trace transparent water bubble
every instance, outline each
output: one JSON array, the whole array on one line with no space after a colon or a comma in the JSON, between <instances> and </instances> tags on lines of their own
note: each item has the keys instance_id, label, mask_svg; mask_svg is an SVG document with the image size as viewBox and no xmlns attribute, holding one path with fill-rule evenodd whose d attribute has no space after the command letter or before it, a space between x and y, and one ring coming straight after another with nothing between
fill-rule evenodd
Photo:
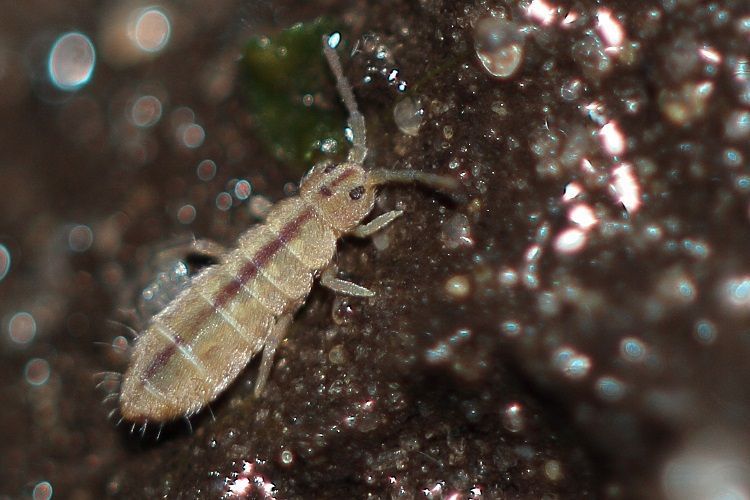
<instances>
[{"instance_id":1,"label":"transparent water bubble","mask_svg":"<svg viewBox=\"0 0 750 500\"><path fill-rule=\"evenodd\" d=\"M200 162L197 167L196 172L199 179L203 181L208 181L214 178L216 174L217 169L217 165L214 161L209 159L205 159Z\"/></svg>"},{"instance_id":2,"label":"transparent water bubble","mask_svg":"<svg viewBox=\"0 0 750 500\"><path fill-rule=\"evenodd\" d=\"M32 492L32 496L33 500L50 500L53 496L53 488L50 482L46 481L41 481L35 485Z\"/></svg>"},{"instance_id":3,"label":"transparent water bubble","mask_svg":"<svg viewBox=\"0 0 750 500\"><path fill-rule=\"evenodd\" d=\"M50 367L48 362L44 359L38 358L34 358L27 363L24 369L24 375L25 379L30 385L37 386L43 385L48 381L50 374Z\"/></svg>"},{"instance_id":4,"label":"transparent water bubble","mask_svg":"<svg viewBox=\"0 0 750 500\"><path fill-rule=\"evenodd\" d=\"M93 233L90 227L86 225L80 224L71 228L68 235L68 245L71 251L81 253L87 251L91 246L93 242Z\"/></svg>"},{"instance_id":5,"label":"transparent water bubble","mask_svg":"<svg viewBox=\"0 0 750 500\"><path fill-rule=\"evenodd\" d=\"M695 121L703 116L707 109L709 99L714 89L714 84L711 82L687 82L677 89L664 89L660 92L658 101L660 109L667 119L677 125L683 126Z\"/></svg>"},{"instance_id":6,"label":"transparent water bubble","mask_svg":"<svg viewBox=\"0 0 750 500\"><path fill-rule=\"evenodd\" d=\"M623 359L632 362L639 362L644 360L646 355L646 346L641 340L635 337L625 337L620 344L620 352Z\"/></svg>"},{"instance_id":7,"label":"transparent water bubble","mask_svg":"<svg viewBox=\"0 0 750 500\"><path fill-rule=\"evenodd\" d=\"M444 287L449 297L456 300L459 299L465 299L469 294L471 290L471 284L468 277L464 275L456 275L446 280Z\"/></svg>"},{"instance_id":8,"label":"transparent water bubble","mask_svg":"<svg viewBox=\"0 0 750 500\"><path fill-rule=\"evenodd\" d=\"M216 200L216 205L219 210L224 211L229 210L232 206L233 202L232 197L228 192L222 192L217 195Z\"/></svg>"},{"instance_id":9,"label":"transparent water bubble","mask_svg":"<svg viewBox=\"0 0 750 500\"><path fill-rule=\"evenodd\" d=\"M501 413L503 426L507 430L514 433L522 431L525 426L524 410L522 405L519 403L513 402L504 407Z\"/></svg>"},{"instance_id":10,"label":"transparent water bubble","mask_svg":"<svg viewBox=\"0 0 750 500\"><path fill-rule=\"evenodd\" d=\"M592 368L592 364L591 360L587 355L580 353L569 347L562 347L553 354L553 364L567 377L571 379L580 379L586 377Z\"/></svg>"},{"instance_id":11,"label":"transparent water bubble","mask_svg":"<svg viewBox=\"0 0 750 500\"><path fill-rule=\"evenodd\" d=\"M721 287L721 296L725 304L735 311L745 313L750 312L750 276L746 275L731 278L726 280Z\"/></svg>"},{"instance_id":12,"label":"transparent water bubble","mask_svg":"<svg viewBox=\"0 0 750 500\"><path fill-rule=\"evenodd\" d=\"M573 254L578 252L584 248L587 238L586 233L584 230L577 228L568 228L563 231L555 238L554 247L557 252L563 254Z\"/></svg>"},{"instance_id":13,"label":"transparent water bubble","mask_svg":"<svg viewBox=\"0 0 750 500\"><path fill-rule=\"evenodd\" d=\"M293 462L294 458L292 451L286 449L281 452L280 457L281 463L285 465L289 465Z\"/></svg>"},{"instance_id":14,"label":"transparent water bubble","mask_svg":"<svg viewBox=\"0 0 750 500\"><path fill-rule=\"evenodd\" d=\"M168 304L183 290L188 286L190 278L190 271L186 262L182 260L174 260L159 267L154 278L144 287L138 300L138 309L142 316L147 318L153 316L164 308Z\"/></svg>"},{"instance_id":15,"label":"transparent water bubble","mask_svg":"<svg viewBox=\"0 0 750 500\"><path fill-rule=\"evenodd\" d=\"M0 282L5 278L9 271L11 266L11 255L9 249L4 245L0 244Z\"/></svg>"},{"instance_id":16,"label":"transparent water bubble","mask_svg":"<svg viewBox=\"0 0 750 500\"><path fill-rule=\"evenodd\" d=\"M139 10L134 13L132 21L129 28L129 34L131 39L137 46L141 50L152 53L161 51L165 48L169 40L171 33L171 23L169 18L165 12L157 7L148 7Z\"/></svg>"},{"instance_id":17,"label":"transparent water bubble","mask_svg":"<svg viewBox=\"0 0 750 500\"><path fill-rule=\"evenodd\" d=\"M745 139L750 137L750 111L742 110L737 110L728 115L725 121L725 134L729 139L738 140Z\"/></svg>"},{"instance_id":18,"label":"transparent water bubble","mask_svg":"<svg viewBox=\"0 0 750 500\"><path fill-rule=\"evenodd\" d=\"M701 319L694 324L693 335L696 340L702 344L709 345L716 341L718 331L715 325L710 320Z\"/></svg>"},{"instance_id":19,"label":"transparent water bubble","mask_svg":"<svg viewBox=\"0 0 750 500\"><path fill-rule=\"evenodd\" d=\"M195 123L186 123L179 126L177 130L177 136L178 142L188 148L193 149L197 148L202 145L205 139L205 130L199 125Z\"/></svg>"},{"instance_id":20,"label":"transparent water bubble","mask_svg":"<svg viewBox=\"0 0 750 500\"><path fill-rule=\"evenodd\" d=\"M252 186L248 180L242 179L237 182L234 187L234 193L235 197L239 200L246 200L251 194L252 190Z\"/></svg>"},{"instance_id":21,"label":"transparent water bubble","mask_svg":"<svg viewBox=\"0 0 750 500\"><path fill-rule=\"evenodd\" d=\"M37 331L37 326L34 317L28 312L21 311L14 314L10 319L8 323L8 333L12 341L18 344L27 344L33 340Z\"/></svg>"},{"instance_id":22,"label":"transparent water bubble","mask_svg":"<svg viewBox=\"0 0 750 500\"><path fill-rule=\"evenodd\" d=\"M478 58L486 71L493 76L500 78L509 78L517 72L523 60L524 54L524 47L523 38L516 24L506 20L494 17L486 17L478 21L474 32L475 50Z\"/></svg>"},{"instance_id":23,"label":"transparent water bubble","mask_svg":"<svg viewBox=\"0 0 750 500\"><path fill-rule=\"evenodd\" d=\"M77 32L73 32L65 34L58 38L51 48L48 60L48 72L50 79L55 86L66 91L76 90L86 84L90 79L94 70L96 58L94 45L87 36Z\"/></svg>"},{"instance_id":24,"label":"transparent water bubble","mask_svg":"<svg viewBox=\"0 0 750 500\"><path fill-rule=\"evenodd\" d=\"M605 47L598 36L592 34L585 37L573 45L571 50L573 59L579 66L587 77L594 79L598 79L605 75L612 67L610 58L605 51Z\"/></svg>"},{"instance_id":25,"label":"transparent water bubble","mask_svg":"<svg viewBox=\"0 0 750 500\"><path fill-rule=\"evenodd\" d=\"M394 120L400 131L407 135L416 136L423 120L424 115L424 111L419 100L411 97L405 97L397 102L393 110Z\"/></svg>"},{"instance_id":26,"label":"transparent water bubble","mask_svg":"<svg viewBox=\"0 0 750 500\"><path fill-rule=\"evenodd\" d=\"M560 90L560 95L564 100L569 102L574 101L579 98L582 94L584 90L584 86L583 82L579 79L571 79L566 81L561 85Z\"/></svg>"},{"instance_id":27,"label":"transparent water bubble","mask_svg":"<svg viewBox=\"0 0 750 500\"><path fill-rule=\"evenodd\" d=\"M331 33L327 39L327 42L330 47L336 49L341 40L341 34L338 32L333 32L335 33Z\"/></svg>"},{"instance_id":28,"label":"transparent water bubble","mask_svg":"<svg viewBox=\"0 0 750 500\"><path fill-rule=\"evenodd\" d=\"M547 478L552 481L558 481L563 478L562 465L559 461L555 460L547 460L544 465L544 473Z\"/></svg>"},{"instance_id":29,"label":"transparent water bubble","mask_svg":"<svg viewBox=\"0 0 750 500\"><path fill-rule=\"evenodd\" d=\"M617 378L609 376L600 377L596 382L596 391L601 399L612 402L622 399L625 393L625 385Z\"/></svg>"},{"instance_id":30,"label":"transparent water bubble","mask_svg":"<svg viewBox=\"0 0 750 500\"><path fill-rule=\"evenodd\" d=\"M190 204L185 204L178 209L177 214L177 218L180 223L186 225L191 223L194 221L197 214L196 210L194 206Z\"/></svg>"},{"instance_id":31,"label":"transparent water bubble","mask_svg":"<svg viewBox=\"0 0 750 500\"><path fill-rule=\"evenodd\" d=\"M441 240L447 248L453 250L462 247L472 247L475 243L472 235L470 222L467 216L459 213L451 217L441 226L440 235Z\"/></svg>"},{"instance_id":32,"label":"transparent water bubble","mask_svg":"<svg viewBox=\"0 0 750 500\"><path fill-rule=\"evenodd\" d=\"M150 127L156 124L162 116L162 105L159 99L151 95L145 95L138 98L132 105L130 117L133 124L139 127L144 128Z\"/></svg>"}]
</instances>

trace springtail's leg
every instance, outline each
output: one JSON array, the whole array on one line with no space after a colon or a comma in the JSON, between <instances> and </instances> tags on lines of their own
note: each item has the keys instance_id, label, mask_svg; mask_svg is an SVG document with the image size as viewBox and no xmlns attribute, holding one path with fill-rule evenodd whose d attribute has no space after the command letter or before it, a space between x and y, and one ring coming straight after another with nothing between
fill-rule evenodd
<instances>
[{"instance_id":1,"label":"springtail's leg","mask_svg":"<svg viewBox=\"0 0 750 500\"><path fill-rule=\"evenodd\" d=\"M357 226L351 233L351 235L360 238L368 237L384 228L404 213L402 210L393 210L380 215L368 223Z\"/></svg>"},{"instance_id":2,"label":"springtail's leg","mask_svg":"<svg viewBox=\"0 0 750 500\"><path fill-rule=\"evenodd\" d=\"M293 318L293 314L286 314L278 319L268 336L264 344L261 365L256 380L254 392L255 396L259 397L262 393L273 364L275 352L278 346L284 338Z\"/></svg>"},{"instance_id":3,"label":"springtail's leg","mask_svg":"<svg viewBox=\"0 0 750 500\"><path fill-rule=\"evenodd\" d=\"M320 284L339 294L357 297L370 297L374 296L374 292L366 288L351 282L337 278L337 267L332 264L323 271L320 278Z\"/></svg>"}]
</instances>

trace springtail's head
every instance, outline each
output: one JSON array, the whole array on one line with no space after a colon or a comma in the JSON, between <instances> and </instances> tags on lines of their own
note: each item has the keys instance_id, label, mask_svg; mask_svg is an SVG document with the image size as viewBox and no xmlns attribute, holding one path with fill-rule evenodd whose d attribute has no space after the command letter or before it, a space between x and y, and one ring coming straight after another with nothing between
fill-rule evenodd
<instances>
[{"instance_id":1,"label":"springtail's head","mask_svg":"<svg viewBox=\"0 0 750 500\"><path fill-rule=\"evenodd\" d=\"M354 163L345 163L338 165L331 163L315 165L303 179L300 188L300 196L310 203L317 207L321 214L332 227L342 233L347 232L361 222L373 208L375 197L375 189L368 181L368 175L361 165Z\"/></svg>"},{"instance_id":2,"label":"springtail's head","mask_svg":"<svg viewBox=\"0 0 750 500\"><path fill-rule=\"evenodd\" d=\"M369 213L374 206L376 190L378 186L388 183L420 183L432 189L451 195L458 192L459 184L454 178L408 170L391 170L379 169L367 171L362 167L367 154L365 120L359 110L350 85L344 74L340 61L335 49L340 39L340 34L336 33L323 38L324 53L334 76L340 96L349 113L349 126L352 133L352 148L345 163L338 165L327 163L317 165L303 178L300 188L300 196L315 207L332 227L342 234L348 232L358 225Z\"/></svg>"},{"instance_id":3,"label":"springtail's head","mask_svg":"<svg viewBox=\"0 0 750 500\"><path fill-rule=\"evenodd\" d=\"M428 188L454 197L460 190L460 184L455 178L411 170L398 170L376 169L367 172L362 166L355 163L346 163L339 165L330 163L317 165L304 177L300 189L300 195L318 208L326 219L334 228L342 233L348 232L360 223L374 207L376 191L380 185L394 183L418 183Z\"/></svg>"}]
</instances>

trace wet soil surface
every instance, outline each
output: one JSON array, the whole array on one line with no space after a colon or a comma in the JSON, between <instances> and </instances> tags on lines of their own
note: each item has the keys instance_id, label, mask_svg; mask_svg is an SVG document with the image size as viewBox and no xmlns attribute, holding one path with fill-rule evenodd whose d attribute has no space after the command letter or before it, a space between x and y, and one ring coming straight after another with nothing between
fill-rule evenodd
<instances>
[{"instance_id":1,"label":"wet soil surface","mask_svg":"<svg viewBox=\"0 0 750 500\"><path fill-rule=\"evenodd\" d=\"M684 498L750 497L749 398L750 310L750 169L750 9L744 1L589 2L417 1L234 1L164 3L153 31L170 24L166 46L133 49L133 40L155 43L126 29L147 4L114 5L83 0L75 3L6 3L0 29L0 253L0 498L214 498L233 495L250 498ZM144 323L144 291L150 284L179 285L173 261L159 258L194 235L230 246L240 233L260 221L267 205L293 192L301 175L254 134L258 124L242 97L239 59L248 40L324 15L336 19L349 46L343 65L368 124L369 166L438 172L459 179L466 193L458 200L408 185L382 188L375 213L400 208L406 214L370 240L343 239L336 259L342 276L375 291L373 299L343 299L316 285L280 348L264 395L253 397L257 359L211 407L189 420L142 429L118 421L116 406L116 376L127 366L126 339ZM89 36L97 58L92 74L67 90L50 78L50 49L62 34L73 32ZM313 101L336 103L333 84L311 93Z\"/></svg>"}]
</instances>

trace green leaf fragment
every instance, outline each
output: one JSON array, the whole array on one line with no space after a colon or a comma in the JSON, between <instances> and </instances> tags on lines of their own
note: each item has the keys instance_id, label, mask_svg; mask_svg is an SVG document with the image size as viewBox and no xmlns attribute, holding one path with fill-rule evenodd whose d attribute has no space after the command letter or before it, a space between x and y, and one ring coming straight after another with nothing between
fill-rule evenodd
<instances>
[{"instance_id":1,"label":"green leaf fragment","mask_svg":"<svg viewBox=\"0 0 750 500\"><path fill-rule=\"evenodd\" d=\"M335 23L322 18L309 23L295 25L272 38L258 37L252 39L248 44L241 64L243 92L256 122L259 136L275 156L299 171L300 175L306 171L310 165L332 154L345 152L347 148L344 132L346 116L337 96L326 100L327 108L321 106L320 91L333 88L333 79L322 51L322 35L336 31ZM324 145L336 144L331 152ZM329 105L335 98L335 106Z\"/></svg>"}]
</instances>

